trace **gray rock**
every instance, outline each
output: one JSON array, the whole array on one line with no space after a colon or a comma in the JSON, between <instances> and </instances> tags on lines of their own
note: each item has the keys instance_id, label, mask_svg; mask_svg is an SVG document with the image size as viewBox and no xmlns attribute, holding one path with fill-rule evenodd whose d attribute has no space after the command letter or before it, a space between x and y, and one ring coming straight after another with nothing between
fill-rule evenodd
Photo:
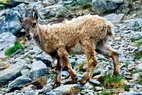
<instances>
[{"instance_id":1,"label":"gray rock","mask_svg":"<svg viewBox=\"0 0 142 95\"><path fill-rule=\"evenodd\" d=\"M125 2L122 1L124 0L92 0L92 6L97 12L101 14L105 12L110 12L116 9Z\"/></svg>"},{"instance_id":2,"label":"gray rock","mask_svg":"<svg viewBox=\"0 0 142 95\"><path fill-rule=\"evenodd\" d=\"M135 51L137 53L142 53L142 45L138 47L137 48ZM134 42L137 43L142 43L142 39L141 39L137 41Z\"/></svg>"},{"instance_id":3,"label":"gray rock","mask_svg":"<svg viewBox=\"0 0 142 95\"><path fill-rule=\"evenodd\" d=\"M2 71L0 71L0 83L8 83L8 82L13 80L19 76L21 75L21 71L24 67L25 68L27 67L23 64L14 64L12 65L8 68Z\"/></svg>"},{"instance_id":4,"label":"gray rock","mask_svg":"<svg viewBox=\"0 0 142 95\"><path fill-rule=\"evenodd\" d=\"M127 92L123 93L118 94L120 95L142 95L142 93L140 92Z\"/></svg>"},{"instance_id":5,"label":"gray rock","mask_svg":"<svg viewBox=\"0 0 142 95\"><path fill-rule=\"evenodd\" d=\"M24 2L35 2L35 0L14 0L12 1Z\"/></svg>"},{"instance_id":6,"label":"gray rock","mask_svg":"<svg viewBox=\"0 0 142 95\"><path fill-rule=\"evenodd\" d=\"M48 82L48 84L43 87L43 88L39 90L39 93L46 93L49 94L46 92L50 92L53 88L53 82Z\"/></svg>"},{"instance_id":7,"label":"gray rock","mask_svg":"<svg viewBox=\"0 0 142 95\"><path fill-rule=\"evenodd\" d=\"M0 35L0 58L6 57L5 56L5 54L4 53L6 49L12 45L13 45L16 40L16 37L11 33L3 33L1 34Z\"/></svg>"},{"instance_id":8,"label":"gray rock","mask_svg":"<svg viewBox=\"0 0 142 95\"><path fill-rule=\"evenodd\" d=\"M138 80L139 79L141 74L139 73L134 73L136 74L132 74L134 75L132 76L134 81Z\"/></svg>"},{"instance_id":9,"label":"gray rock","mask_svg":"<svg viewBox=\"0 0 142 95\"><path fill-rule=\"evenodd\" d=\"M16 33L20 32L21 28L22 28L21 25L20 20L19 20L22 16L23 18L26 12L25 7L24 9L24 4L22 4L18 6L14 8L13 8L6 12L3 19L1 20L0 21L0 27L1 25L0 30L1 30L0 33L6 32L10 32L14 34L18 34Z\"/></svg>"},{"instance_id":10,"label":"gray rock","mask_svg":"<svg viewBox=\"0 0 142 95\"><path fill-rule=\"evenodd\" d=\"M91 83L96 86L97 84L97 86L101 84L100 82L95 79L93 79L89 81Z\"/></svg>"},{"instance_id":11,"label":"gray rock","mask_svg":"<svg viewBox=\"0 0 142 95\"><path fill-rule=\"evenodd\" d=\"M136 68L138 69L136 70L142 71L142 64L138 64Z\"/></svg>"},{"instance_id":12,"label":"gray rock","mask_svg":"<svg viewBox=\"0 0 142 95\"><path fill-rule=\"evenodd\" d=\"M96 91L90 89L86 89L81 91L81 95L100 95L95 93Z\"/></svg>"},{"instance_id":13,"label":"gray rock","mask_svg":"<svg viewBox=\"0 0 142 95\"><path fill-rule=\"evenodd\" d=\"M13 92L7 94L11 95L39 95L38 91L36 90L35 89L33 85L28 85L30 86L27 86L20 90L16 90Z\"/></svg>"},{"instance_id":14,"label":"gray rock","mask_svg":"<svg viewBox=\"0 0 142 95\"><path fill-rule=\"evenodd\" d=\"M126 28L132 30L136 31L141 30L142 22L142 18L136 18L134 19L126 20L124 21L124 25L126 25Z\"/></svg>"},{"instance_id":15,"label":"gray rock","mask_svg":"<svg viewBox=\"0 0 142 95\"><path fill-rule=\"evenodd\" d=\"M21 76L17 78L13 81L9 83L8 88L11 89L24 86L25 85L28 83L30 83L32 81L29 77L25 76Z\"/></svg>"},{"instance_id":16,"label":"gray rock","mask_svg":"<svg viewBox=\"0 0 142 95\"><path fill-rule=\"evenodd\" d=\"M92 89L94 88L94 86L88 82L83 86L83 88Z\"/></svg>"},{"instance_id":17,"label":"gray rock","mask_svg":"<svg viewBox=\"0 0 142 95\"><path fill-rule=\"evenodd\" d=\"M42 3L45 5L49 6L54 4L61 3L62 3L62 0L44 0Z\"/></svg>"},{"instance_id":18,"label":"gray rock","mask_svg":"<svg viewBox=\"0 0 142 95\"><path fill-rule=\"evenodd\" d=\"M79 91L80 93L80 86L76 84L71 84L69 85L65 85L58 87L47 93L45 94L48 95L60 95L69 94L73 94L73 95L78 93Z\"/></svg>"},{"instance_id":19,"label":"gray rock","mask_svg":"<svg viewBox=\"0 0 142 95\"><path fill-rule=\"evenodd\" d=\"M53 65L51 64L53 61L52 57L47 54L48 53L43 52L43 53L37 55L36 58L36 59L41 61L46 64L47 67L51 67Z\"/></svg>"},{"instance_id":20,"label":"gray rock","mask_svg":"<svg viewBox=\"0 0 142 95\"><path fill-rule=\"evenodd\" d=\"M91 3L92 0L77 0L77 2L82 4L85 3Z\"/></svg>"},{"instance_id":21,"label":"gray rock","mask_svg":"<svg viewBox=\"0 0 142 95\"><path fill-rule=\"evenodd\" d=\"M54 92L50 91L52 92L47 92L46 95L64 95L60 92Z\"/></svg>"},{"instance_id":22,"label":"gray rock","mask_svg":"<svg viewBox=\"0 0 142 95\"><path fill-rule=\"evenodd\" d=\"M22 70L21 69L21 74L25 76L29 76L28 75L30 71L30 68L26 68Z\"/></svg>"},{"instance_id":23,"label":"gray rock","mask_svg":"<svg viewBox=\"0 0 142 95\"><path fill-rule=\"evenodd\" d=\"M48 19L50 22L50 20L54 19L55 20L56 20L58 16L58 18L61 17L67 17L69 14L68 10L62 5L60 4L56 5L58 4L54 5L43 8L40 9L39 12L41 19ZM51 18L52 18L52 19L51 19Z\"/></svg>"},{"instance_id":24,"label":"gray rock","mask_svg":"<svg viewBox=\"0 0 142 95\"><path fill-rule=\"evenodd\" d=\"M32 65L31 70L29 76L30 74L30 78L34 79L33 80L43 76L47 76L48 74L48 70L45 64L41 61L34 61Z\"/></svg>"},{"instance_id":25,"label":"gray rock","mask_svg":"<svg viewBox=\"0 0 142 95\"><path fill-rule=\"evenodd\" d=\"M119 23L122 19L124 15L125 14L113 14L115 13L107 15L106 14L105 18L113 23Z\"/></svg>"}]
</instances>

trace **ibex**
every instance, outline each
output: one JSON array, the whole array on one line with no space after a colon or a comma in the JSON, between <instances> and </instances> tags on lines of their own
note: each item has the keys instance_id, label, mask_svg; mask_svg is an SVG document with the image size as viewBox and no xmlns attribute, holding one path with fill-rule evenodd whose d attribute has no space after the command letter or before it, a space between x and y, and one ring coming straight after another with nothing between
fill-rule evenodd
<instances>
[{"instance_id":1,"label":"ibex","mask_svg":"<svg viewBox=\"0 0 142 95\"><path fill-rule=\"evenodd\" d=\"M55 83L60 84L61 78L61 68L64 67L67 71L71 77L73 82L77 82L77 76L75 72L73 70L70 64L68 59L69 53L78 43L87 57L88 64L87 62L88 67L82 78L79 82L84 83L91 79L94 69L98 63L97 62L96 57L96 53L99 53L112 58L114 66L114 74L118 74L120 70L119 54L116 50L112 49L106 42L108 38L108 37L112 36L112 23L108 21L104 18L96 15L91 15L81 16L73 19L69 21L65 21L61 23L49 25L42 25L38 23L38 15L36 11L33 11L32 16L26 17L22 19L22 25L26 32L29 33L36 42L41 49L53 57L57 59L57 64L56 68L57 74L55 81Z\"/></svg>"}]
</instances>

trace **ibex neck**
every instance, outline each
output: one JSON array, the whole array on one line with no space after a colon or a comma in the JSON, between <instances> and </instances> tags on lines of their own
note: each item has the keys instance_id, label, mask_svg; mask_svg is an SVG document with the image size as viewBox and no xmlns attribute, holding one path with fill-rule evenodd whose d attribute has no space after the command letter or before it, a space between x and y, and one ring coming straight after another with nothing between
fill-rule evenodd
<instances>
[{"instance_id":1,"label":"ibex neck","mask_svg":"<svg viewBox=\"0 0 142 95\"><path fill-rule=\"evenodd\" d=\"M32 36L36 43L42 48L42 44L41 33L42 31L40 29L40 25L36 24L38 25L34 28L33 28L32 32L33 36Z\"/></svg>"}]
</instances>

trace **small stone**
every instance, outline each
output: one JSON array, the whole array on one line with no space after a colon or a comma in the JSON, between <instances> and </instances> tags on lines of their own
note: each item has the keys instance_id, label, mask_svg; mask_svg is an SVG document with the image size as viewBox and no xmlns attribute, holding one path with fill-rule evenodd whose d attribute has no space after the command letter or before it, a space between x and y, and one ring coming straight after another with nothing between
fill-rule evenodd
<instances>
[{"instance_id":1,"label":"small stone","mask_svg":"<svg viewBox=\"0 0 142 95\"><path fill-rule=\"evenodd\" d=\"M136 66L137 70L142 71L142 64L139 64Z\"/></svg>"},{"instance_id":2,"label":"small stone","mask_svg":"<svg viewBox=\"0 0 142 95\"><path fill-rule=\"evenodd\" d=\"M87 82L84 86L84 88L91 89L93 88L93 85Z\"/></svg>"},{"instance_id":3,"label":"small stone","mask_svg":"<svg viewBox=\"0 0 142 95\"><path fill-rule=\"evenodd\" d=\"M97 86L101 84L100 82L95 79L93 79L89 81L91 83L95 86Z\"/></svg>"},{"instance_id":4,"label":"small stone","mask_svg":"<svg viewBox=\"0 0 142 95\"><path fill-rule=\"evenodd\" d=\"M133 80L135 81L139 79L140 74L139 73L135 73L134 75L133 73Z\"/></svg>"},{"instance_id":5,"label":"small stone","mask_svg":"<svg viewBox=\"0 0 142 95\"><path fill-rule=\"evenodd\" d=\"M96 90L99 91L103 90L103 88L101 87L95 87Z\"/></svg>"}]
</instances>

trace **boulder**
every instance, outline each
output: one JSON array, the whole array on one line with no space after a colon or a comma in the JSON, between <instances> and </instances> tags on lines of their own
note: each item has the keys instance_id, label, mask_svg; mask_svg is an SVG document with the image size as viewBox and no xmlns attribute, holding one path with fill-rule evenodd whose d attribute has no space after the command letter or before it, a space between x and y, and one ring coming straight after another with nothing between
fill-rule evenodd
<instances>
[{"instance_id":1,"label":"boulder","mask_svg":"<svg viewBox=\"0 0 142 95\"><path fill-rule=\"evenodd\" d=\"M102 14L108 12L112 12L118 8L123 4L124 4L123 0L92 0L92 7L98 12L96 13Z\"/></svg>"},{"instance_id":2,"label":"boulder","mask_svg":"<svg viewBox=\"0 0 142 95\"><path fill-rule=\"evenodd\" d=\"M63 17L68 17L69 13L67 9L61 4L57 4L55 5L49 6L42 8L38 11L40 15L40 18L43 19L47 19L49 22L56 21L60 22L60 18L62 20Z\"/></svg>"},{"instance_id":3,"label":"boulder","mask_svg":"<svg viewBox=\"0 0 142 95\"><path fill-rule=\"evenodd\" d=\"M37 61L35 60L32 65L31 70L29 74L29 76L32 80L32 84L36 86L37 88L41 88L48 83L47 82L48 77L47 79L48 71L49 71L45 64L41 61Z\"/></svg>"},{"instance_id":4,"label":"boulder","mask_svg":"<svg viewBox=\"0 0 142 95\"><path fill-rule=\"evenodd\" d=\"M19 5L18 6L7 11L3 16L4 16L3 19L0 20L0 27L1 25L0 30L1 30L0 33L7 32L9 32L15 34L15 35L20 32L21 28L22 28L21 25L20 19L22 16L23 18L26 12L25 4L21 4Z\"/></svg>"},{"instance_id":5,"label":"boulder","mask_svg":"<svg viewBox=\"0 0 142 95\"><path fill-rule=\"evenodd\" d=\"M23 64L14 64L12 65L8 68L4 70L0 71L0 83L6 83L4 84L8 83L8 82L13 80L20 76L21 76L21 70L27 67Z\"/></svg>"},{"instance_id":6,"label":"boulder","mask_svg":"<svg viewBox=\"0 0 142 95\"><path fill-rule=\"evenodd\" d=\"M29 74L31 79L33 79L33 80L41 77L49 75L48 74L48 70L45 64L41 61L34 61L31 68L30 74Z\"/></svg>"}]
</instances>

